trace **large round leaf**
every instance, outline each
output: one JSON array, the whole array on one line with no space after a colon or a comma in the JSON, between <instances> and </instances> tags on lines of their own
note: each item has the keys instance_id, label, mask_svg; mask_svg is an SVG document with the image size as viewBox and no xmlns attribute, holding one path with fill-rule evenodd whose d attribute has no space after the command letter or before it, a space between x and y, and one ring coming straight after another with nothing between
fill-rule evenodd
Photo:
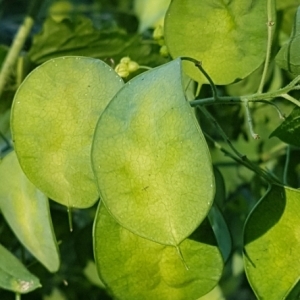
<instances>
[{"instance_id":1,"label":"large round leaf","mask_svg":"<svg viewBox=\"0 0 300 300\"><path fill-rule=\"evenodd\" d=\"M81 208L90 206L99 198L90 161L90 152L93 134L97 121L107 104L123 84L122 80L109 66L99 60L82 57L63 57L49 61L37 68L24 80L15 97L12 110L12 131L15 144L15 149L22 168L30 180L49 197L58 202L67 206L79 207Z\"/></svg>"},{"instance_id":2,"label":"large round leaf","mask_svg":"<svg viewBox=\"0 0 300 300\"><path fill-rule=\"evenodd\" d=\"M206 142L189 105L184 96L181 79L181 63L178 59L160 67L144 73L128 82L112 100L100 118L95 133L92 154L93 165L100 192L100 196L107 208L120 224L138 235L163 244L176 245L195 230L207 214L213 200L215 189L211 161Z\"/></svg>"},{"instance_id":3,"label":"large round leaf","mask_svg":"<svg viewBox=\"0 0 300 300\"><path fill-rule=\"evenodd\" d=\"M202 61L204 68L216 84L228 84L238 79L244 78L261 65L265 57L267 41L267 5L266 1L256 0L235 0L231 1L217 0L173 0L166 15L165 24L165 40L168 47L169 51L173 57L184 56L188 56ZM192 63L187 62L185 65L187 74L197 81L206 82L206 80Z\"/></svg>"},{"instance_id":4,"label":"large round leaf","mask_svg":"<svg viewBox=\"0 0 300 300\"><path fill-rule=\"evenodd\" d=\"M57 271L60 263L58 249L55 236L53 230L49 207L48 198L33 185L27 178L20 167L14 151L5 157L0 165L0 209L6 220L20 241L51 273Z\"/></svg>"},{"instance_id":5,"label":"large round leaf","mask_svg":"<svg viewBox=\"0 0 300 300\"><path fill-rule=\"evenodd\" d=\"M223 265L222 256L218 248L211 228L206 219L191 236L180 244L181 257L177 249L172 246L165 246L140 237L132 233L121 226L116 222L108 212L104 205L101 204L98 210L94 225L94 250L96 263L100 276L109 289L117 299L128 300L175 300L197 299L201 296L209 292L218 282L222 273Z\"/></svg>"},{"instance_id":6,"label":"large round leaf","mask_svg":"<svg viewBox=\"0 0 300 300\"><path fill-rule=\"evenodd\" d=\"M300 201L300 191L285 187L273 186L259 202L248 217L244 231L244 242L245 246L244 255L247 276L250 283L258 298L259 299L299 299L299 287L300 265L299 257L300 247L300 225L299 221ZM298 294L290 298L286 298L292 292Z\"/></svg>"}]
</instances>

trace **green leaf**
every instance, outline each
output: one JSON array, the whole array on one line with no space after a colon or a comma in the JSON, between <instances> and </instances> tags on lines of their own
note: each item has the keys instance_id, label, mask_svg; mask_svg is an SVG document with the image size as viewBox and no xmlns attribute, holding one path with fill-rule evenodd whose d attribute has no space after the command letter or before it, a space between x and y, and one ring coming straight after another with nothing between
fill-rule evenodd
<instances>
[{"instance_id":1,"label":"green leaf","mask_svg":"<svg viewBox=\"0 0 300 300\"><path fill-rule=\"evenodd\" d=\"M128 300L137 300L141 299L154 300L163 300L174 299L178 300L195 299L209 292L218 282L222 273L223 265L223 261L210 226L206 219L194 233L180 244L181 255L176 248L172 246L165 246L137 236L118 224L108 212L102 203L99 207L94 224L94 251L97 268L100 276L109 289L117 299Z\"/></svg>"},{"instance_id":2,"label":"green leaf","mask_svg":"<svg viewBox=\"0 0 300 300\"><path fill-rule=\"evenodd\" d=\"M285 187L273 186L262 198L251 212L246 222L244 230L244 260L248 279L258 299L286 299L290 292L298 282L300 273L300 261L298 260L300 248L300 231L299 218L300 204L299 199L300 195L300 191Z\"/></svg>"},{"instance_id":3,"label":"green leaf","mask_svg":"<svg viewBox=\"0 0 300 300\"><path fill-rule=\"evenodd\" d=\"M227 261L231 253L231 249L232 243L230 233L226 223L222 214L217 205L214 204L209 212L208 217L210 223L213 230L220 250L223 256L224 261Z\"/></svg>"},{"instance_id":4,"label":"green leaf","mask_svg":"<svg viewBox=\"0 0 300 300\"><path fill-rule=\"evenodd\" d=\"M300 51L299 53L300 45L300 5L297 10L292 31L290 38L281 48L278 53L276 57L276 61L279 66L284 69L288 71L297 75L299 75L300 73Z\"/></svg>"},{"instance_id":5,"label":"green leaf","mask_svg":"<svg viewBox=\"0 0 300 300\"><path fill-rule=\"evenodd\" d=\"M144 73L130 81L120 90L110 103L100 118L95 132L92 153L92 161L100 192L100 197L110 212L121 225L138 235L163 244L174 245L178 244L195 230L207 214L212 203L215 191L213 174L211 161L206 142L189 105L184 96L181 79L181 63L179 59Z\"/></svg>"},{"instance_id":6,"label":"green leaf","mask_svg":"<svg viewBox=\"0 0 300 300\"><path fill-rule=\"evenodd\" d=\"M36 289L37 288L41 287L40 283L38 278L29 272L21 262L6 249L0 244L0 287L4 289L12 291L18 293L27 293Z\"/></svg>"},{"instance_id":7,"label":"green leaf","mask_svg":"<svg viewBox=\"0 0 300 300\"><path fill-rule=\"evenodd\" d=\"M51 18L47 18L43 25L43 30L34 37L32 45L28 54L31 61L37 64L41 64L50 59L68 55L85 56L97 58L105 60L110 59L118 62L123 56L129 56L141 65L157 65L166 61L158 54L158 50L153 45L143 42L140 35L132 34L128 34L122 30L98 30L94 28L91 20L82 16L78 16L73 20L65 19L60 22L56 22Z\"/></svg>"},{"instance_id":8,"label":"green leaf","mask_svg":"<svg viewBox=\"0 0 300 300\"><path fill-rule=\"evenodd\" d=\"M91 206L98 199L98 193L90 161L90 156L93 134L98 118L110 100L123 84L119 76L107 65L101 61L95 59L82 57L63 57L56 59L50 60L32 72L24 81L18 90L14 99L11 118L13 139L15 143L15 148L21 167L31 182L50 198L66 206L82 208Z\"/></svg>"},{"instance_id":9,"label":"green leaf","mask_svg":"<svg viewBox=\"0 0 300 300\"><path fill-rule=\"evenodd\" d=\"M46 196L37 189L27 178L20 167L15 153L12 152L5 157L0 165L0 209L6 220L20 241L50 272L57 272L60 263L58 249L52 226L48 200Z\"/></svg>"},{"instance_id":10,"label":"green leaf","mask_svg":"<svg viewBox=\"0 0 300 300\"><path fill-rule=\"evenodd\" d=\"M274 130L270 135L270 137L277 137L284 142L293 145L300 147L300 109L299 107L295 107L289 116L285 119L283 123Z\"/></svg>"},{"instance_id":11,"label":"green leaf","mask_svg":"<svg viewBox=\"0 0 300 300\"><path fill-rule=\"evenodd\" d=\"M205 70L211 77L215 84L228 84L240 79L244 78L251 73L261 65L265 58L267 39L267 29L266 24L267 20L266 1L256 0L251 1L247 0L237 0L229 1L217 0L213 1L209 0L173 0L166 15L165 24L165 40L172 57L185 56L191 57L201 61ZM197 68L191 62L185 62L185 70L193 79L202 83L207 82ZM272 18L275 20L275 13Z\"/></svg>"}]
</instances>

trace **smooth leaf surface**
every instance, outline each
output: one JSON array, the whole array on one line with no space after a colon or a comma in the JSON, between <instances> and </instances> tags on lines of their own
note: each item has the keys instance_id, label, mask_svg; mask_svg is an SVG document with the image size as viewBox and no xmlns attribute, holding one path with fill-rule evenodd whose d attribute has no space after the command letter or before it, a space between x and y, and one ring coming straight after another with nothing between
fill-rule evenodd
<instances>
[{"instance_id":1,"label":"smooth leaf surface","mask_svg":"<svg viewBox=\"0 0 300 300\"><path fill-rule=\"evenodd\" d=\"M229 230L224 218L222 214L217 205L214 204L209 212L208 217L211 226L213 230L220 250L223 256L224 261L227 261L231 253L232 242Z\"/></svg>"},{"instance_id":2,"label":"smooth leaf surface","mask_svg":"<svg viewBox=\"0 0 300 300\"><path fill-rule=\"evenodd\" d=\"M41 287L40 283L38 278L29 272L22 263L5 248L0 244L0 288L7 289L5 290L10 290L17 293L27 293L36 289L37 288Z\"/></svg>"},{"instance_id":3,"label":"smooth leaf surface","mask_svg":"<svg viewBox=\"0 0 300 300\"><path fill-rule=\"evenodd\" d=\"M286 299L290 292L298 282L300 274L300 262L297 258L300 250L300 227L299 218L300 204L299 199L300 195L300 191L284 187L276 186L272 186L271 190L266 193L258 203L249 216L246 222L244 230L244 262L248 279L258 299Z\"/></svg>"},{"instance_id":4,"label":"smooth leaf surface","mask_svg":"<svg viewBox=\"0 0 300 300\"><path fill-rule=\"evenodd\" d=\"M297 10L292 31L290 38L281 48L278 53L276 57L276 61L279 66L284 69L289 71L290 72L295 74L298 75L300 74L300 54L299 50L300 46L300 5Z\"/></svg>"},{"instance_id":5,"label":"smooth leaf surface","mask_svg":"<svg viewBox=\"0 0 300 300\"><path fill-rule=\"evenodd\" d=\"M94 224L94 251L96 263L100 276L109 289L117 299L126 300L153 300L177 300L196 299L212 290L219 280L222 273L223 265L223 261L210 226L206 219L194 233L180 244L180 249L184 262L175 247L162 245L137 236L118 224L108 212L104 205L100 204Z\"/></svg>"},{"instance_id":6,"label":"smooth leaf surface","mask_svg":"<svg viewBox=\"0 0 300 300\"><path fill-rule=\"evenodd\" d=\"M185 99L182 88L181 77L181 63L178 59L160 67L144 73L128 82L112 100L100 118L95 133L92 154L92 161L100 192L100 197L110 212L120 224L138 235L163 244L176 245L193 232L205 217L212 203L215 191L213 174L211 161L206 142L188 103Z\"/></svg>"},{"instance_id":7,"label":"smooth leaf surface","mask_svg":"<svg viewBox=\"0 0 300 300\"><path fill-rule=\"evenodd\" d=\"M165 40L172 57L185 56L194 58L202 62L204 68L216 84L229 84L239 79L243 79L261 65L265 57L267 40L267 29L266 24L267 20L266 1L255 0L251 1L247 0L237 0L229 1L217 0L213 1L209 0L173 0L165 17ZM197 68L190 62L185 62L185 70L189 76L202 83L206 81Z\"/></svg>"},{"instance_id":8,"label":"smooth leaf surface","mask_svg":"<svg viewBox=\"0 0 300 300\"><path fill-rule=\"evenodd\" d=\"M24 174L18 162L15 152L12 152L5 157L0 165L0 209L6 220L19 240L50 272L54 272L58 270L60 263L59 254L55 236L53 231L49 205L47 197L34 186L27 178Z\"/></svg>"},{"instance_id":9,"label":"smooth leaf surface","mask_svg":"<svg viewBox=\"0 0 300 300\"><path fill-rule=\"evenodd\" d=\"M300 147L300 109L299 107L295 107L291 113L284 121L284 122L280 125L271 133L270 137L277 137L284 142L293 145Z\"/></svg>"},{"instance_id":10,"label":"smooth leaf surface","mask_svg":"<svg viewBox=\"0 0 300 300\"><path fill-rule=\"evenodd\" d=\"M90 161L90 152L92 143L93 133L98 119L107 104L123 84L119 76L107 65L99 60L83 57L62 57L47 62L33 71L24 81L18 90L14 100L11 120L13 137L15 144L15 150L22 168L27 177L42 191L50 198L66 206L82 208L91 206L98 199L98 193Z\"/></svg>"}]
</instances>

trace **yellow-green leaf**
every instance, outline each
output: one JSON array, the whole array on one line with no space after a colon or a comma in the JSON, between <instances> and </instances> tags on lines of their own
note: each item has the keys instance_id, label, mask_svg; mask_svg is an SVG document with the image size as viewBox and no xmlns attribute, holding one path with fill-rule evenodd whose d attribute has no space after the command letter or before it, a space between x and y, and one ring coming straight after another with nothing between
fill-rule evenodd
<instances>
[{"instance_id":1,"label":"yellow-green leaf","mask_svg":"<svg viewBox=\"0 0 300 300\"><path fill-rule=\"evenodd\" d=\"M223 265L222 256L216 244L213 232L206 219L194 233L180 244L181 255L175 247L162 245L137 236L119 225L108 212L104 205L100 204L94 224L94 250L96 263L100 276L117 300L179 300L196 299L212 290L219 280L222 273Z\"/></svg>"},{"instance_id":2,"label":"yellow-green leaf","mask_svg":"<svg viewBox=\"0 0 300 300\"><path fill-rule=\"evenodd\" d=\"M0 244L0 288L13 291L14 292L24 294L22 293L27 293L36 289L37 288L41 287L40 283L38 278L28 271L22 263L13 255L5 248Z\"/></svg>"},{"instance_id":3,"label":"yellow-green leaf","mask_svg":"<svg viewBox=\"0 0 300 300\"><path fill-rule=\"evenodd\" d=\"M48 200L46 196L40 191L27 179L19 165L18 161L14 152L12 152L5 157L0 165L0 209L6 220L15 234L23 245L52 273L58 270L60 262L58 249L55 236L53 231Z\"/></svg>"},{"instance_id":4,"label":"yellow-green leaf","mask_svg":"<svg viewBox=\"0 0 300 300\"><path fill-rule=\"evenodd\" d=\"M286 298L296 286L299 292L297 285L300 274L300 262L298 258L300 250L300 225L299 221L300 201L300 191L285 187L276 186L272 186L272 188L265 194L252 211L247 220L244 230L244 242L245 246L244 253L244 260L248 279L258 299L298 299L299 293L297 297Z\"/></svg>"},{"instance_id":5,"label":"yellow-green leaf","mask_svg":"<svg viewBox=\"0 0 300 300\"><path fill-rule=\"evenodd\" d=\"M240 79L244 78L251 73L262 64L265 58L267 39L267 2L259 0L213 0L173 0L171 3L165 19L165 40L169 51L172 57L185 56L192 57L202 62L204 68L216 84L228 84ZM189 76L200 82L206 82L206 80L195 66L189 62L185 62L185 70ZM275 22L275 12L272 19Z\"/></svg>"},{"instance_id":6,"label":"yellow-green leaf","mask_svg":"<svg viewBox=\"0 0 300 300\"><path fill-rule=\"evenodd\" d=\"M90 152L92 143L93 133L98 119L107 104L123 84L119 76L107 65L99 60L83 57L61 57L63 58L52 59L34 70L24 81L20 87L14 99L12 111L12 132L16 151L21 167L30 180L42 191L52 199L66 206L82 208L91 206L98 199L98 193L90 161Z\"/></svg>"},{"instance_id":7,"label":"yellow-green leaf","mask_svg":"<svg viewBox=\"0 0 300 300\"><path fill-rule=\"evenodd\" d=\"M92 162L100 193L100 197L110 212L120 224L138 235L163 244L176 245L193 232L205 218L211 206L215 192L214 179L209 151L201 130L183 93L181 71L181 63L179 59L142 74L126 84L111 101L99 120L95 133L92 151Z\"/></svg>"}]
</instances>

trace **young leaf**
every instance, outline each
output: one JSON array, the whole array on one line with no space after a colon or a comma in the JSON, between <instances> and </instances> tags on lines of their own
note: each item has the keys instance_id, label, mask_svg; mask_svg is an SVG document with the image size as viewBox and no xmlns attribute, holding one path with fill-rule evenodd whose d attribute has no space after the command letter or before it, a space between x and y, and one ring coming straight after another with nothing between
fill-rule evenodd
<instances>
[{"instance_id":1,"label":"young leaf","mask_svg":"<svg viewBox=\"0 0 300 300\"><path fill-rule=\"evenodd\" d=\"M205 70L211 77L216 84L228 84L240 79L244 78L251 73L262 64L265 57L267 40L267 6L266 1L256 0L251 1L247 0L237 0L229 1L217 0L213 1L209 0L173 0L171 3L165 19L165 40L172 57L185 56L189 56L201 61ZM206 81L197 68L190 62L185 62L185 70L189 76L202 83ZM275 21L275 12L272 19Z\"/></svg>"},{"instance_id":2,"label":"young leaf","mask_svg":"<svg viewBox=\"0 0 300 300\"><path fill-rule=\"evenodd\" d=\"M52 199L66 206L82 208L91 206L98 199L98 193L90 161L90 152L94 130L98 119L107 104L123 84L119 76L107 65L101 61L95 59L83 57L64 57L50 60L32 72L24 81L18 90L14 99L11 118L13 139L15 143L15 148L21 167L29 179L43 192Z\"/></svg>"},{"instance_id":3,"label":"young leaf","mask_svg":"<svg viewBox=\"0 0 300 300\"><path fill-rule=\"evenodd\" d=\"M271 134L270 137L277 137L284 142L295 146L300 146L300 109L299 107L295 107L289 116L285 119L283 123L276 128Z\"/></svg>"},{"instance_id":4,"label":"young leaf","mask_svg":"<svg viewBox=\"0 0 300 300\"><path fill-rule=\"evenodd\" d=\"M218 282L222 273L223 261L210 226L206 219L194 233L180 244L181 255L175 247L162 245L137 236L118 224L108 212L102 202L98 209L94 225L94 251L97 268L100 276L108 288L117 299L128 300L161 300L174 299L178 300L195 299L209 292Z\"/></svg>"},{"instance_id":5,"label":"young leaf","mask_svg":"<svg viewBox=\"0 0 300 300\"><path fill-rule=\"evenodd\" d=\"M183 92L181 78L181 63L179 59L140 75L128 82L112 100L100 118L95 132L92 150L92 159L93 167L98 184L101 198L109 211L121 225L138 235L163 244L177 245L195 230L208 213L215 193L214 180L211 161L206 142Z\"/></svg>"},{"instance_id":6,"label":"young leaf","mask_svg":"<svg viewBox=\"0 0 300 300\"><path fill-rule=\"evenodd\" d=\"M272 186L272 188L265 194L252 211L246 222L244 230L244 260L248 279L258 299L291 299L286 298L297 283L299 279L300 271L300 262L298 259L300 248L300 230L299 219L300 203L299 201L300 191L284 187L276 186Z\"/></svg>"},{"instance_id":7,"label":"young leaf","mask_svg":"<svg viewBox=\"0 0 300 300\"><path fill-rule=\"evenodd\" d=\"M300 44L300 5L297 10L292 31L290 38L281 48L278 53L276 57L276 61L279 66L284 69L288 71L297 75L299 75L300 73L300 56L299 52Z\"/></svg>"},{"instance_id":8,"label":"young leaf","mask_svg":"<svg viewBox=\"0 0 300 300\"><path fill-rule=\"evenodd\" d=\"M20 241L51 273L57 271L60 263L58 249L52 226L48 200L46 196L37 189L26 177L20 167L15 153L13 151L5 157L0 165L0 209L6 220Z\"/></svg>"},{"instance_id":9,"label":"young leaf","mask_svg":"<svg viewBox=\"0 0 300 300\"><path fill-rule=\"evenodd\" d=\"M12 291L16 293L20 293L24 294L34 290L37 288L41 287L40 283L38 278L29 272L21 262L6 249L0 244L0 288Z\"/></svg>"}]
</instances>

